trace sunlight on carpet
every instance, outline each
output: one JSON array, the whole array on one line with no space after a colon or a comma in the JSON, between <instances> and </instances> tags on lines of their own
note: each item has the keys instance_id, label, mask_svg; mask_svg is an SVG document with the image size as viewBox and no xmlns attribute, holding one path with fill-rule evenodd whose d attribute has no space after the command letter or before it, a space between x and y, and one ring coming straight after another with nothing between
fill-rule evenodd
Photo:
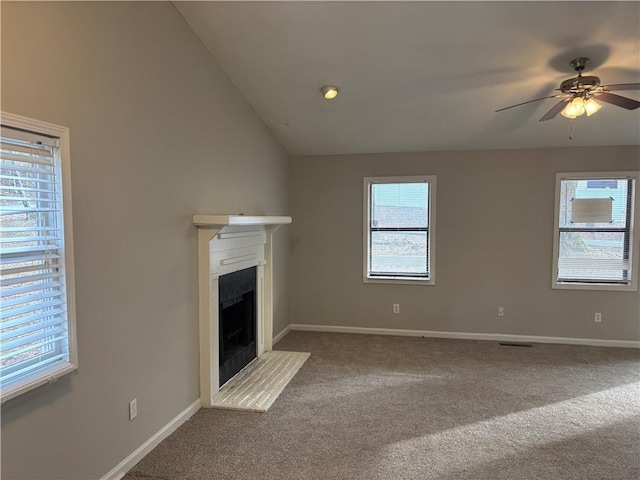
<instances>
[{"instance_id":1,"label":"sunlight on carpet","mask_svg":"<svg viewBox=\"0 0 640 480\"><path fill-rule=\"evenodd\" d=\"M625 385L539 407L524 410L427 435L407 439L387 446L380 451L379 468L383 470L403 457L410 461L428 450L442 456L435 463L441 466L436 474L452 474L468 469L470 464L479 467L489 459L493 462L500 458L505 459L536 447L560 443L574 437L622 422L640 414L640 403L634 400L640 397L640 382ZM542 422L551 426L543 430L536 428Z\"/></svg>"}]
</instances>

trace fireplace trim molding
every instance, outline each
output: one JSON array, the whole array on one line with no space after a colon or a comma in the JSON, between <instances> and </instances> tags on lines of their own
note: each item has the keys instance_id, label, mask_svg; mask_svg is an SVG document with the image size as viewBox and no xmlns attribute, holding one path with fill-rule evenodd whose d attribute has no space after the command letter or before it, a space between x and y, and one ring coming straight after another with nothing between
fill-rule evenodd
<instances>
[{"instance_id":1,"label":"fireplace trim molding","mask_svg":"<svg viewBox=\"0 0 640 480\"><path fill-rule=\"evenodd\" d=\"M256 308L257 342L257 358L272 350L273 336L273 289L272 250L273 232L282 225L291 223L291 216L204 215L193 215L193 223L198 229L199 326L200 368L200 394L202 407L212 407L216 394L220 390L218 360L219 349L218 328L218 289L219 285L218 278L222 275L254 266L257 266L256 287L257 303Z\"/></svg>"}]
</instances>

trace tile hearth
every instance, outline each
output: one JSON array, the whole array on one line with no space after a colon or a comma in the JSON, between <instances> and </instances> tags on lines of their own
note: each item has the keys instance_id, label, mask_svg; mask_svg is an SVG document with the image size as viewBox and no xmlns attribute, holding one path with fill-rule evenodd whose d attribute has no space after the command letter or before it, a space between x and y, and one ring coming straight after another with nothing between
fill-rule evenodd
<instances>
[{"instance_id":1,"label":"tile hearth","mask_svg":"<svg viewBox=\"0 0 640 480\"><path fill-rule=\"evenodd\" d=\"M310 353L305 352L271 351L254 360L221 388L216 396L212 406L216 408L257 412L266 412L309 357Z\"/></svg>"}]
</instances>

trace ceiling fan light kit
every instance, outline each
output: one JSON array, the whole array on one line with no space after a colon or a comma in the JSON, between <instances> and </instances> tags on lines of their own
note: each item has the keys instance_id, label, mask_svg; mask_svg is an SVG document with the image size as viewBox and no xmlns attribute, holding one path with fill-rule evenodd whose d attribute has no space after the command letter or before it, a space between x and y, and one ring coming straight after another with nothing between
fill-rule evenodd
<instances>
[{"instance_id":1,"label":"ceiling fan light kit","mask_svg":"<svg viewBox=\"0 0 640 480\"><path fill-rule=\"evenodd\" d=\"M581 97L577 97L567 104L567 105L560 113L566 118L573 119L585 113L588 117L597 112L602 106L598 103L592 98L587 98L586 100Z\"/></svg>"},{"instance_id":2,"label":"ceiling fan light kit","mask_svg":"<svg viewBox=\"0 0 640 480\"><path fill-rule=\"evenodd\" d=\"M563 98L550 109L539 121L545 121L556 117L558 113L567 118L572 120L585 113L590 116L598 111L602 106L595 99L630 110L640 107L640 102L633 99L614 94L609 92L615 91L640 89L640 83L602 85L599 76L583 76L582 72L590 62L587 57L579 57L570 62L571 67L577 72L577 76L563 81L558 89L561 93L524 102L497 110L498 112L526 104L552 98Z\"/></svg>"}]
</instances>

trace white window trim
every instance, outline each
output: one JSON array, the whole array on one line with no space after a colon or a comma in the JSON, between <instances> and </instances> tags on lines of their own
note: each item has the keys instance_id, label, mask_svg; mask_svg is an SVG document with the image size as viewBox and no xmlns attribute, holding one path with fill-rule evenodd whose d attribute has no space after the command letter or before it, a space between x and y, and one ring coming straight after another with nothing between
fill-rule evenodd
<instances>
[{"instance_id":1,"label":"white window trim","mask_svg":"<svg viewBox=\"0 0 640 480\"><path fill-rule=\"evenodd\" d=\"M640 233L636 231L640 224L640 209L637 191L640 186L640 171L610 171L608 172L562 172L556 174L554 216L553 259L551 277L551 289L606 291L638 291L638 259L640 255ZM632 274L630 285L619 285L602 283L598 284L588 283L557 283L559 240L559 223L560 183L561 179L582 180L588 180L593 178L622 179L631 178L635 180L632 200L633 214L631 218L630 259Z\"/></svg>"},{"instance_id":2,"label":"white window trim","mask_svg":"<svg viewBox=\"0 0 640 480\"><path fill-rule=\"evenodd\" d=\"M363 283L378 284L432 285L436 284L435 277L436 267L436 185L437 175L412 175L404 176L363 177ZM426 279L417 277L399 279L395 277L379 277L373 278L369 277L369 235L370 213L369 188L370 183L404 183L408 183L429 182L428 216L429 214L428 240L428 256L429 272L430 278Z\"/></svg>"},{"instance_id":3,"label":"white window trim","mask_svg":"<svg viewBox=\"0 0 640 480\"><path fill-rule=\"evenodd\" d=\"M17 382L1 392L1 403L7 401L42 385L53 382L59 378L72 372L78 368L76 331L74 262L71 185L69 128L68 128L13 114L1 112L0 123L5 126L57 137L59 140L58 153L60 160L63 208L61 213L64 227L64 262L66 290L69 352L69 361L59 365L54 369L50 369Z\"/></svg>"}]
</instances>

